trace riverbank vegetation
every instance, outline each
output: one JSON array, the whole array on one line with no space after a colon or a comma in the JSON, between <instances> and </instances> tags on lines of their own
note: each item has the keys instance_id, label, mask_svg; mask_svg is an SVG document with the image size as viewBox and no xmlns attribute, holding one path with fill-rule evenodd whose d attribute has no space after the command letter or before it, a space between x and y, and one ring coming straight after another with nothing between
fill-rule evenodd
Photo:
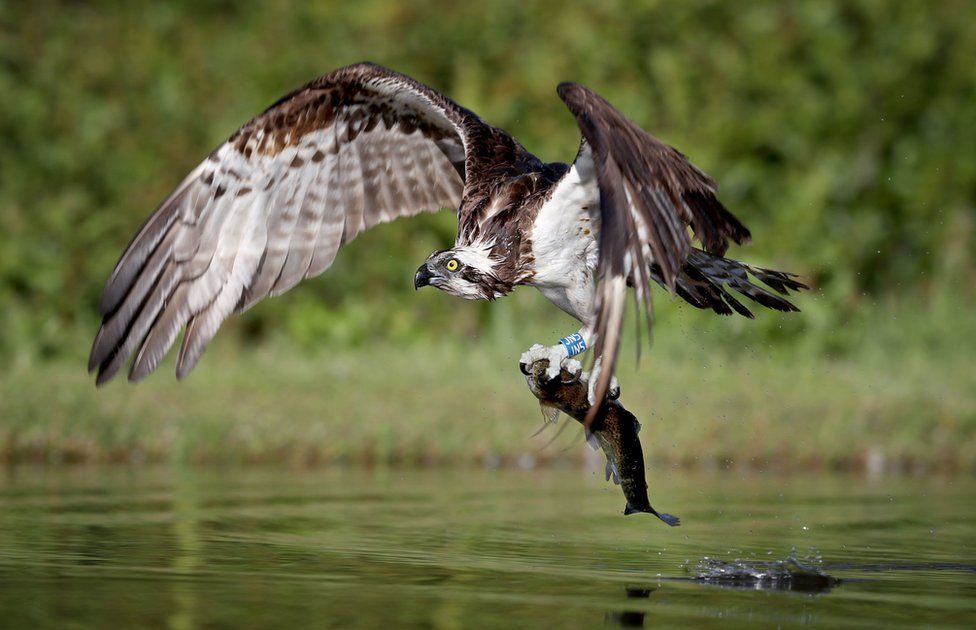
<instances>
[{"instance_id":1,"label":"riverbank vegetation","mask_svg":"<svg viewBox=\"0 0 976 630\"><path fill-rule=\"evenodd\" d=\"M298 467L346 464L421 465L530 465L581 460L587 452L575 422L547 446L556 429L531 437L543 420L515 365L520 350L535 340L553 338L564 328L502 326L461 340L436 338L330 349L326 344L301 349L288 342L242 345L231 334L220 339L191 376L181 383L172 376L172 364L137 387L116 381L97 391L83 371L84 355L13 366L0 386L0 459L9 462L82 462L281 463ZM658 322L662 330L636 370L629 345L619 372L624 402L643 423L642 439L650 464L706 468L737 466L764 469L976 470L976 371L972 370L970 349L941 336L929 323L932 311L877 309L850 327L864 338L864 351L828 356L811 344L732 340L755 322L703 317L659 301ZM973 321L959 314L959 335L973 335ZM542 299L525 291L514 306ZM903 339L901 326L911 323L917 335Z\"/></svg>"}]
</instances>

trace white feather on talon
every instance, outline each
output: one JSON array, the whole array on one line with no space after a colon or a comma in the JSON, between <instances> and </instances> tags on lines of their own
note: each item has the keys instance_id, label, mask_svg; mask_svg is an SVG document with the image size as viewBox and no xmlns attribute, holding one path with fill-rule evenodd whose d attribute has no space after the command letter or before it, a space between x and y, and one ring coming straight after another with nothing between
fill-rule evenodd
<instances>
[{"instance_id":1,"label":"white feather on talon","mask_svg":"<svg viewBox=\"0 0 976 630\"><path fill-rule=\"evenodd\" d=\"M582 365L579 361L571 358L566 358L568 359L564 360L561 367L569 372L574 375L579 374L583 375L583 370Z\"/></svg>"},{"instance_id":2,"label":"white feather on talon","mask_svg":"<svg viewBox=\"0 0 976 630\"><path fill-rule=\"evenodd\" d=\"M587 394L590 405L596 404L596 386L600 379L602 367L599 357L595 362L589 376ZM618 381L615 377L611 377L606 397L611 400L619 399L620 389Z\"/></svg>"},{"instance_id":3,"label":"white feather on talon","mask_svg":"<svg viewBox=\"0 0 976 630\"><path fill-rule=\"evenodd\" d=\"M568 354L565 348L560 344L553 346L543 346L540 344L535 344L528 350L521 355L520 364L529 367L540 361L545 360L549 362L545 373L548 380L556 379L559 375L561 370L564 365L564 361L568 361Z\"/></svg>"}]
</instances>

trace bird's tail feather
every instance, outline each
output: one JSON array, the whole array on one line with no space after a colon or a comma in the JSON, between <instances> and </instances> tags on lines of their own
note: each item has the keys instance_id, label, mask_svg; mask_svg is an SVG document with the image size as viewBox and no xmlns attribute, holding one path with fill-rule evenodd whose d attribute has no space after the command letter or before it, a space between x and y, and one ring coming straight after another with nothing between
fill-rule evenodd
<instances>
[{"instance_id":1,"label":"bird's tail feather","mask_svg":"<svg viewBox=\"0 0 976 630\"><path fill-rule=\"evenodd\" d=\"M759 304L771 309L790 312L800 310L794 305L776 293L787 295L791 292L809 288L795 279L794 274L747 265L741 262L693 249L689 255L677 279L676 292L685 301L701 309L710 309L722 315L731 315L734 311L748 318L754 318L753 313L727 290L732 289ZM665 286L660 268L652 263L651 276L660 286ZM757 279L775 292L755 283Z\"/></svg>"}]
</instances>

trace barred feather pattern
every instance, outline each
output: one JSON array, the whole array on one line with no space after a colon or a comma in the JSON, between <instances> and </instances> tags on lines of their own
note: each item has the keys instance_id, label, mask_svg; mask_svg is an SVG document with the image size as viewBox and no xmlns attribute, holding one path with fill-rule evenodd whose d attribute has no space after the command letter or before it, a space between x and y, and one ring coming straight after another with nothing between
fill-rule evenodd
<instances>
[{"instance_id":1,"label":"barred feather pattern","mask_svg":"<svg viewBox=\"0 0 976 630\"><path fill-rule=\"evenodd\" d=\"M468 135L488 126L474 115L433 90L398 73L367 63L337 70L289 94L240 129L188 175L152 215L127 248L107 282L100 305L103 321L92 347L88 365L100 385L115 375L133 354L129 380L139 380L154 370L185 327L177 362L177 375L182 378L192 369L221 324L232 312L245 310L266 296L283 293L304 279L321 273L331 265L340 247L365 230L400 217L460 206L465 183Z\"/></svg>"}]
</instances>

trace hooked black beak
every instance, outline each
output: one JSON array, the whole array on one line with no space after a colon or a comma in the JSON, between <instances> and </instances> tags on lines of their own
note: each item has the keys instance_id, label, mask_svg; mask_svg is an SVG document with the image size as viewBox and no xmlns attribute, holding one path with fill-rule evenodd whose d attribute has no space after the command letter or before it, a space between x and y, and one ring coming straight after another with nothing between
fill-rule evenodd
<instances>
[{"instance_id":1,"label":"hooked black beak","mask_svg":"<svg viewBox=\"0 0 976 630\"><path fill-rule=\"evenodd\" d=\"M421 265L415 274L414 283L415 290L430 284L430 280L433 276L426 263Z\"/></svg>"}]
</instances>

